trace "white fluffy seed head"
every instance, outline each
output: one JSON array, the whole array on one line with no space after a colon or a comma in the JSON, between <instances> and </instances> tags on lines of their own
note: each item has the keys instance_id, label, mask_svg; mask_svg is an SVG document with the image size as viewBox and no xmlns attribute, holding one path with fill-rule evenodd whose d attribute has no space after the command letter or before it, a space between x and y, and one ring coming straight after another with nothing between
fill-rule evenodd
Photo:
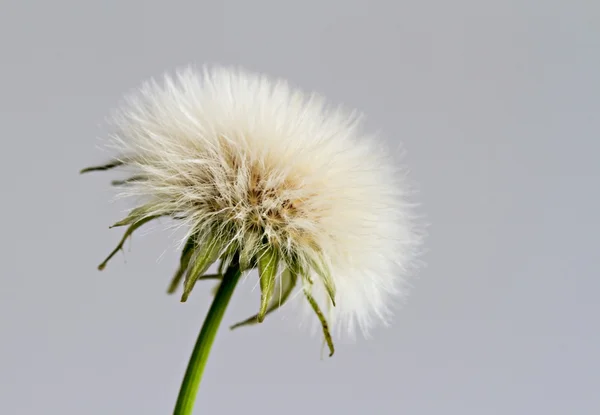
<instances>
[{"instance_id":1,"label":"white fluffy seed head","mask_svg":"<svg viewBox=\"0 0 600 415\"><path fill-rule=\"evenodd\" d=\"M420 238L415 226L403 173L380 140L361 134L359 118L356 114L327 107L323 99L314 94L309 96L281 81L235 69L211 68L202 72L186 69L160 83L151 80L128 98L114 116L116 128L113 142L122 158L143 178L127 188L127 195L142 196L152 203L154 213L178 214L199 235L217 229L239 246L256 252L264 241L280 251L283 257L294 257L308 269L316 291L314 295L322 305L328 304L323 282L308 264L317 257L328 267L336 292L336 306L324 308L337 333L353 333L358 326L366 333L377 322L386 321L390 314L390 300L405 293L404 278L412 267ZM307 304L308 316L316 318Z\"/></svg>"}]
</instances>

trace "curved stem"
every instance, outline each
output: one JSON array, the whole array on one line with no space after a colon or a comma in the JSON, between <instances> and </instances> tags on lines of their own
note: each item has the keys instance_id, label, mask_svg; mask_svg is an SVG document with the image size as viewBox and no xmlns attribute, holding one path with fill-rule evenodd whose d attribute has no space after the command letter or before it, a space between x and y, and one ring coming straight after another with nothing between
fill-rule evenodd
<instances>
[{"instance_id":1,"label":"curved stem","mask_svg":"<svg viewBox=\"0 0 600 415\"><path fill-rule=\"evenodd\" d=\"M241 273L238 263L235 260L228 268L224 275L221 283L206 317L195 345L182 383L174 411L174 415L188 415L192 413L195 399L205 366L218 329L225 311Z\"/></svg>"}]
</instances>

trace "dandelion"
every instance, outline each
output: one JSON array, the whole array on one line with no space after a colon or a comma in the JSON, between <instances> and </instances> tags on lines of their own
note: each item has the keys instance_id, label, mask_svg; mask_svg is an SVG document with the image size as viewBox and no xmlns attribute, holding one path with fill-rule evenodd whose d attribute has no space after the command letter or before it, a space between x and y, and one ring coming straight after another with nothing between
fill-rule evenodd
<instances>
[{"instance_id":1,"label":"dandelion","mask_svg":"<svg viewBox=\"0 0 600 415\"><path fill-rule=\"evenodd\" d=\"M229 299L241 275L257 268L261 295L257 314L231 327L239 327L261 322L297 291L305 297L304 306L320 326L331 356L334 352L333 335L353 335L358 327L366 336L374 325L387 322L391 314L391 301L405 293L404 279L413 263L420 238L414 224L403 174L378 138L361 133L361 116L340 108L331 108L317 94L307 95L283 82L229 68L207 68L201 73L188 68L161 82L150 81L126 99L113 116L114 131L109 146L117 151L114 159L104 165L88 168L81 172L126 168L132 175L113 182L124 194L142 202L113 227L127 227L120 243L98 268L102 269L137 229L155 219L168 216L186 229L179 266L167 291L173 293L183 286L181 301L185 302L199 280L214 279L221 281L194 350L176 407L177 414L190 413L208 354ZM210 266L219 261L218 274L205 274Z\"/></svg>"}]
</instances>

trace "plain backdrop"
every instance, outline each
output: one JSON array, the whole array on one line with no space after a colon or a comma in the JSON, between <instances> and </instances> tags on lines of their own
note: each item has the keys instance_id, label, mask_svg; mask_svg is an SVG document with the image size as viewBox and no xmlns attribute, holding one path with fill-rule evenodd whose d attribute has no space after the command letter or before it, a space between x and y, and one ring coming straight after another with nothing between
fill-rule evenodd
<instances>
[{"instance_id":1,"label":"plain backdrop","mask_svg":"<svg viewBox=\"0 0 600 415\"><path fill-rule=\"evenodd\" d=\"M197 414L473 414L600 414L599 246L600 222L600 3L592 0L499 1L439 0L357 1L126 1L2 1L0 8L0 125L1 139L0 414L170 414L189 355L210 300L210 284L198 290L184 306L164 292L179 258L172 235L158 226L139 233L102 274L95 267L118 241L122 230L107 230L131 205L111 202L110 174L78 176L79 168L105 160L107 154L98 149L106 117L123 95L146 79L187 64L229 63L282 78L367 113L367 126L407 150L404 159L420 189L421 210L431 224L424 259L428 265L413 281L412 295L389 328L375 330L371 340L339 345L335 357L321 360L321 340L299 329L291 308L284 308L261 326L231 332L224 327L217 338L198 397ZM226 325L255 313L258 298L253 281L240 285L224 321Z\"/></svg>"}]
</instances>

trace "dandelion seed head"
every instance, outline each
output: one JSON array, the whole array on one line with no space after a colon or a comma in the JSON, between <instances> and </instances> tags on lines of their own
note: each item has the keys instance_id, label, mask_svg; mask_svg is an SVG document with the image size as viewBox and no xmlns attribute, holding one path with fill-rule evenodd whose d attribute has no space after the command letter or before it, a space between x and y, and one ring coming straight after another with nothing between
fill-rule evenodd
<instances>
[{"instance_id":1,"label":"dandelion seed head","mask_svg":"<svg viewBox=\"0 0 600 415\"><path fill-rule=\"evenodd\" d=\"M190 67L159 82L152 80L127 97L111 118L115 129L110 145L141 180L133 180L123 188L123 195L142 198L151 209L149 215L176 215L189 226L189 234L206 235L219 233L233 245L256 256L266 243L280 253L283 265L297 262L313 283L313 293L338 334L353 334L357 327L365 333L377 323L389 321L392 300L406 293L405 277L410 274L421 238L415 220L405 175L393 153L379 138L363 133L360 114L329 106L322 97L303 93L285 82L238 69L215 67L197 71ZM326 283L314 267L315 260L327 268L336 292L336 306L328 302Z\"/></svg>"}]
</instances>

